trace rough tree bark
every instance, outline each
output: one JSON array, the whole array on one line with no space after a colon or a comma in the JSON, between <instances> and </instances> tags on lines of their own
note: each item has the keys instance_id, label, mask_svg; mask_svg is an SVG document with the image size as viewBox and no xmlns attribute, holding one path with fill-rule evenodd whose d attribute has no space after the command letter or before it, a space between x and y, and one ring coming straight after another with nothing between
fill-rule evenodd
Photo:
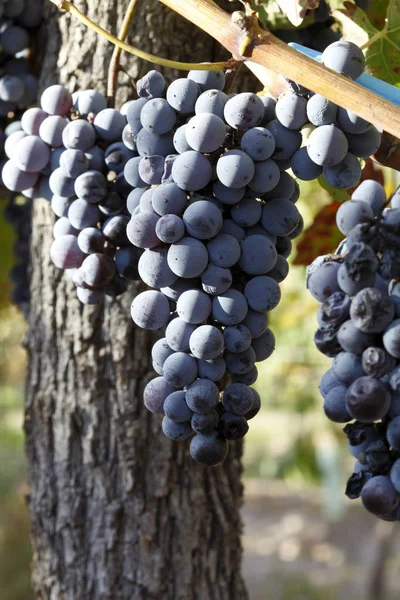
<instances>
[{"instance_id":1,"label":"rough tree bark","mask_svg":"<svg viewBox=\"0 0 400 600\"><path fill-rule=\"evenodd\" d=\"M191 462L186 444L169 442L160 432L160 417L150 415L142 405L142 392L149 375L150 336L134 327L128 312L135 288L118 299L93 307L79 305L72 283L49 262L53 218L47 202L36 201L33 216L31 298L27 344L29 359L26 401L25 431L31 490L29 504L32 526L33 562L33 584L36 598L50 600L244 600L248 597L241 577L240 509L242 501L241 466L241 444L232 444L229 457L221 467L206 469ZM104 92L112 46L48 3L40 44L42 60L42 87L61 81L72 90L93 86ZM180 60L202 60L222 59L217 44L154 0L141 3L131 41L153 52ZM77 5L95 21L115 33L129 0L78 0ZM133 77L152 67L125 56L122 61ZM128 96L129 83L125 75L120 76L120 101Z\"/></svg>"}]
</instances>

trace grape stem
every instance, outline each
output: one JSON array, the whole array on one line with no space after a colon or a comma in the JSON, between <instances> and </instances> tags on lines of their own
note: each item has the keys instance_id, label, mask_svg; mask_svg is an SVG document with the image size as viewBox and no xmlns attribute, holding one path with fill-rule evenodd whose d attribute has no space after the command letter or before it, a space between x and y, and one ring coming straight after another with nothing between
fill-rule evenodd
<instances>
[{"instance_id":1,"label":"grape stem","mask_svg":"<svg viewBox=\"0 0 400 600\"><path fill-rule=\"evenodd\" d=\"M395 136L400 139L400 108L387 100L345 77L327 68L323 65L296 51L270 33L259 26L256 17L235 12L231 15L221 9L211 0L158 0L205 31L230 51L237 61L250 61L284 76L327 98L336 104L354 113Z\"/></svg>"},{"instance_id":2,"label":"grape stem","mask_svg":"<svg viewBox=\"0 0 400 600\"><path fill-rule=\"evenodd\" d=\"M171 60L148 53L134 46L129 45L104 29L95 23L80 11L74 4L67 0L49 0L60 9L70 13L81 21L86 26L118 47L125 51L151 63L164 67L175 69L188 71L193 69L196 70L223 70L235 67L236 61L231 59L226 61L211 63L190 63ZM203 0L208 3L211 0Z\"/></svg>"},{"instance_id":3,"label":"grape stem","mask_svg":"<svg viewBox=\"0 0 400 600\"><path fill-rule=\"evenodd\" d=\"M122 50L117 44L114 48L109 67L108 74L107 90L108 104L109 107L114 107L117 82L120 68L120 58ZM121 41L125 41L131 21L137 8L139 0L130 0L127 10L124 17L118 37Z\"/></svg>"}]
</instances>

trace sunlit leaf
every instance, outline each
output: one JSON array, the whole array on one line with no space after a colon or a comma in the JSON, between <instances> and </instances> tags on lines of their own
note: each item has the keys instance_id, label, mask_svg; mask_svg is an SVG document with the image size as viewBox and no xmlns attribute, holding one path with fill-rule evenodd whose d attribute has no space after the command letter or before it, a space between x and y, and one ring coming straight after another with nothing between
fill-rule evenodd
<instances>
[{"instance_id":1,"label":"sunlit leaf","mask_svg":"<svg viewBox=\"0 0 400 600\"><path fill-rule=\"evenodd\" d=\"M335 201L334 203L324 206L316 216L312 225L303 232L301 240L297 243L297 254L292 263L296 265L309 265L318 256L330 253L335 250L343 238L343 234L339 231L336 225L336 212L341 203Z\"/></svg>"}]
</instances>

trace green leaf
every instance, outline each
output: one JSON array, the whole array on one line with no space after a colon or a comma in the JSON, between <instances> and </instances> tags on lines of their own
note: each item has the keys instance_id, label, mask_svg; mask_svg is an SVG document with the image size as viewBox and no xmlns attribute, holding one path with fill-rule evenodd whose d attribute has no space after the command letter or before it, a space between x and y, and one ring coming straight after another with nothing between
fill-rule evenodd
<instances>
[{"instance_id":1,"label":"green leaf","mask_svg":"<svg viewBox=\"0 0 400 600\"><path fill-rule=\"evenodd\" d=\"M385 20L389 2L389 0L373 0L370 4L367 10L365 11L370 21L373 25L379 29L383 28L385 24Z\"/></svg>"},{"instance_id":2,"label":"green leaf","mask_svg":"<svg viewBox=\"0 0 400 600\"><path fill-rule=\"evenodd\" d=\"M390 0L388 4L385 26L380 30L376 29L369 20L365 12L348 0L333 0L331 4L333 16L342 23L344 38L360 43L360 38L366 36L366 41L362 42L366 60L366 71L378 78L400 88L400 0Z\"/></svg>"}]
</instances>

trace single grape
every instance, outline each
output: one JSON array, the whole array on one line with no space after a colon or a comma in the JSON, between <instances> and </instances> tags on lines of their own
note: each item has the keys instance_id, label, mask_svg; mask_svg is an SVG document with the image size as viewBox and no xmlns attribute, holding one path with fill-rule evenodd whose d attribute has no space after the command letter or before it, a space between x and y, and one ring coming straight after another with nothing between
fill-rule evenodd
<instances>
[{"instance_id":1,"label":"single grape","mask_svg":"<svg viewBox=\"0 0 400 600\"><path fill-rule=\"evenodd\" d=\"M349 387L346 398L346 406L348 411L352 417L363 423L372 423L377 420L382 419L388 412L390 405L390 395L383 383L379 380L368 376L361 376L352 383Z\"/></svg>"},{"instance_id":2,"label":"single grape","mask_svg":"<svg viewBox=\"0 0 400 600\"><path fill-rule=\"evenodd\" d=\"M72 149L77 149L85 152L94 146L96 138L95 130L92 124L82 119L80 119L69 122L63 130L62 135L62 140L65 147Z\"/></svg>"},{"instance_id":3,"label":"single grape","mask_svg":"<svg viewBox=\"0 0 400 600\"><path fill-rule=\"evenodd\" d=\"M239 243L234 237L228 234L219 234L208 242L207 247L209 257L212 264L217 267L228 268L236 264L240 258L241 252Z\"/></svg>"},{"instance_id":4,"label":"single grape","mask_svg":"<svg viewBox=\"0 0 400 600\"><path fill-rule=\"evenodd\" d=\"M282 125L292 130L299 130L307 121L307 101L304 97L293 94L285 94L278 99L275 108L276 117Z\"/></svg>"},{"instance_id":5,"label":"single grape","mask_svg":"<svg viewBox=\"0 0 400 600\"><path fill-rule=\"evenodd\" d=\"M389 477L380 475L373 477L366 482L362 489L361 497L364 507L370 512L376 515L386 515L391 513L398 507L400 500L400 496L396 491Z\"/></svg>"},{"instance_id":6,"label":"single grape","mask_svg":"<svg viewBox=\"0 0 400 600\"><path fill-rule=\"evenodd\" d=\"M207 294L200 290L191 289L183 292L179 297L177 301L177 313L185 322L193 324L199 324L206 320L211 312L211 300Z\"/></svg>"},{"instance_id":7,"label":"single grape","mask_svg":"<svg viewBox=\"0 0 400 600\"><path fill-rule=\"evenodd\" d=\"M212 433L216 428L218 423L219 417L218 412L213 409L205 414L193 413L191 420L191 424L192 428L195 433L206 434Z\"/></svg>"},{"instance_id":8,"label":"single grape","mask_svg":"<svg viewBox=\"0 0 400 600\"><path fill-rule=\"evenodd\" d=\"M91 89L81 91L78 98L77 107L80 114L86 116L90 114L96 114L107 108L107 103L106 99L103 94L95 90Z\"/></svg>"},{"instance_id":9,"label":"single grape","mask_svg":"<svg viewBox=\"0 0 400 600\"><path fill-rule=\"evenodd\" d=\"M210 182L212 175L212 168L210 163L206 157L200 153L195 151L189 151L183 153L177 157L172 166L172 176L175 183L184 190L189 191L196 191L202 189Z\"/></svg>"},{"instance_id":10,"label":"single grape","mask_svg":"<svg viewBox=\"0 0 400 600\"><path fill-rule=\"evenodd\" d=\"M270 311L278 305L281 297L281 292L279 286L273 278L266 276L258 276L249 280L244 289L244 294L251 309L261 312Z\"/></svg>"},{"instance_id":11,"label":"single grape","mask_svg":"<svg viewBox=\"0 0 400 600\"><path fill-rule=\"evenodd\" d=\"M169 395L175 392L174 387L166 381L164 377L156 377L147 384L143 392L144 404L149 411L153 413L163 413L164 402Z\"/></svg>"},{"instance_id":12,"label":"single grape","mask_svg":"<svg viewBox=\"0 0 400 600\"><path fill-rule=\"evenodd\" d=\"M192 431L190 423L178 423L170 419L165 415L162 422L162 430L165 436L172 440L177 441L182 441L188 439L192 435Z\"/></svg>"},{"instance_id":13,"label":"single grape","mask_svg":"<svg viewBox=\"0 0 400 600\"><path fill-rule=\"evenodd\" d=\"M216 71L198 70L190 70L187 76L188 80L195 81L202 92L212 89L223 90L225 83L225 73L221 70Z\"/></svg>"},{"instance_id":14,"label":"single grape","mask_svg":"<svg viewBox=\"0 0 400 600\"><path fill-rule=\"evenodd\" d=\"M192 438L190 446L190 456L197 462L209 466L215 466L223 462L227 455L229 449L228 442L216 432L214 432L206 435L198 433Z\"/></svg>"},{"instance_id":15,"label":"single grape","mask_svg":"<svg viewBox=\"0 0 400 600\"><path fill-rule=\"evenodd\" d=\"M235 325L241 322L246 316L248 309L248 305L244 295L239 292L240 291L230 289L222 295L213 297L212 302L212 309L213 317L223 325Z\"/></svg>"},{"instance_id":16,"label":"single grape","mask_svg":"<svg viewBox=\"0 0 400 600\"><path fill-rule=\"evenodd\" d=\"M166 97L170 106L182 115L187 115L194 112L195 104L200 92L200 89L196 82L188 78L180 78L173 81L168 87Z\"/></svg>"},{"instance_id":17,"label":"single grape","mask_svg":"<svg viewBox=\"0 0 400 600\"><path fill-rule=\"evenodd\" d=\"M48 114L53 115L66 116L72 107L72 97L67 89L60 85L54 85L47 88L43 93L41 97L41 108ZM1 43L3 43L1 38Z\"/></svg>"},{"instance_id":18,"label":"single grape","mask_svg":"<svg viewBox=\"0 0 400 600\"><path fill-rule=\"evenodd\" d=\"M48 116L41 108L28 108L24 113L21 118L21 125L23 129L27 135L39 135L40 126L43 122Z\"/></svg>"},{"instance_id":19,"label":"single grape","mask_svg":"<svg viewBox=\"0 0 400 600\"><path fill-rule=\"evenodd\" d=\"M86 257L82 263L81 270L83 278L86 284L91 287L101 287L110 282L113 277L115 272L115 268L113 260L108 256L104 254L94 253Z\"/></svg>"},{"instance_id":20,"label":"single grape","mask_svg":"<svg viewBox=\"0 0 400 600\"><path fill-rule=\"evenodd\" d=\"M217 295L222 294L228 290L231 287L233 279L230 269L216 266L210 263L201 276L202 287L205 292L210 295Z\"/></svg>"},{"instance_id":21,"label":"single grape","mask_svg":"<svg viewBox=\"0 0 400 600\"><path fill-rule=\"evenodd\" d=\"M150 287L157 288L165 287L172 284L176 281L177 277L175 273L173 273L169 266L167 257L168 253L168 248L164 247L157 247L146 249L141 256L138 263L138 270L140 277L144 283Z\"/></svg>"},{"instance_id":22,"label":"single grape","mask_svg":"<svg viewBox=\"0 0 400 600\"><path fill-rule=\"evenodd\" d=\"M208 379L197 379L186 388L186 403L193 412L201 414L206 414L218 405L219 397L219 390L215 383L214 383Z\"/></svg>"},{"instance_id":23,"label":"single grape","mask_svg":"<svg viewBox=\"0 0 400 600\"><path fill-rule=\"evenodd\" d=\"M224 390L222 401L225 408L228 412L241 416L249 412L252 408L255 400L255 396L253 391L250 387L239 383L228 385L228 387Z\"/></svg>"},{"instance_id":24,"label":"single grape","mask_svg":"<svg viewBox=\"0 0 400 600\"><path fill-rule=\"evenodd\" d=\"M318 94L314 94L307 102L307 116L309 121L316 126L331 125L335 124L337 115L338 108L337 105L322 96Z\"/></svg>"},{"instance_id":25,"label":"single grape","mask_svg":"<svg viewBox=\"0 0 400 600\"><path fill-rule=\"evenodd\" d=\"M134 322L143 329L148 329L153 330L162 328L167 324L170 313L170 308L168 300L162 293L154 290L148 290L136 296L132 303L131 310L131 315Z\"/></svg>"},{"instance_id":26,"label":"single grape","mask_svg":"<svg viewBox=\"0 0 400 600\"><path fill-rule=\"evenodd\" d=\"M190 205L185 211L183 215L183 222L186 228L187 233L191 236L198 239L203 240L212 238L217 235L222 225L222 212L209 201L204 199Z\"/></svg>"},{"instance_id":27,"label":"single grape","mask_svg":"<svg viewBox=\"0 0 400 600\"><path fill-rule=\"evenodd\" d=\"M13 160L16 166L23 171L31 173L37 172L45 168L50 158L50 150L46 143L36 136L27 136L21 139L20 139L17 145L15 153L13 155Z\"/></svg>"},{"instance_id":28,"label":"single grape","mask_svg":"<svg viewBox=\"0 0 400 600\"><path fill-rule=\"evenodd\" d=\"M152 98L143 107L140 114L140 119L144 129L157 135L161 135L167 133L174 127L176 120L176 113L164 98Z\"/></svg>"},{"instance_id":29,"label":"single grape","mask_svg":"<svg viewBox=\"0 0 400 600\"><path fill-rule=\"evenodd\" d=\"M224 348L224 337L221 332L217 327L210 325L201 325L193 331L190 337L189 344L191 353L197 358L203 360L213 360L220 356Z\"/></svg>"},{"instance_id":30,"label":"single grape","mask_svg":"<svg viewBox=\"0 0 400 600\"><path fill-rule=\"evenodd\" d=\"M165 379L175 387L182 387L190 385L196 378L197 374L197 366L196 359L184 352L175 352L166 359L163 366L164 375ZM188 397L186 393L186 399L190 408Z\"/></svg>"},{"instance_id":31,"label":"single grape","mask_svg":"<svg viewBox=\"0 0 400 600\"><path fill-rule=\"evenodd\" d=\"M262 101L256 94L250 93L241 93L229 99L224 108L224 117L226 122L235 129L245 131L260 124L264 116L264 106Z\"/></svg>"},{"instance_id":32,"label":"single grape","mask_svg":"<svg viewBox=\"0 0 400 600\"><path fill-rule=\"evenodd\" d=\"M126 124L126 118L118 111L111 108L107 108L100 111L95 117L93 124L97 134L100 138L108 142L115 142L121 139L122 132Z\"/></svg>"},{"instance_id":33,"label":"single grape","mask_svg":"<svg viewBox=\"0 0 400 600\"><path fill-rule=\"evenodd\" d=\"M322 167L314 162L310 157L306 147L302 147L294 153L291 159L291 168L295 176L304 181L310 181L315 179L319 177L322 173Z\"/></svg>"},{"instance_id":34,"label":"single grape","mask_svg":"<svg viewBox=\"0 0 400 600\"><path fill-rule=\"evenodd\" d=\"M230 150L220 157L217 163L217 174L219 179L222 184L229 188L242 188L251 181L255 173L255 164L252 160L249 155L241 150Z\"/></svg>"},{"instance_id":35,"label":"single grape","mask_svg":"<svg viewBox=\"0 0 400 600\"><path fill-rule=\"evenodd\" d=\"M139 98L151 98L160 97L163 93L165 86L165 80L162 74L155 70L151 70L145 74L142 78L137 80L136 84L136 88Z\"/></svg>"},{"instance_id":36,"label":"single grape","mask_svg":"<svg viewBox=\"0 0 400 600\"><path fill-rule=\"evenodd\" d=\"M185 391L175 391L168 395L164 402L163 409L164 409L164 413L168 418L176 423L184 423L190 421L192 417L193 412L188 406L186 402L186 395Z\"/></svg>"},{"instance_id":37,"label":"single grape","mask_svg":"<svg viewBox=\"0 0 400 600\"><path fill-rule=\"evenodd\" d=\"M361 166L355 155L348 152L344 159L333 167L323 167L323 173L324 177L328 184L338 189L346 189L355 186L358 182L361 176Z\"/></svg>"},{"instance_id":38,"label":"single grape","mask_svg":"<svg viewBox=\"0 0 400 600\"><path fill-rule=\"evenodd\" d=\"M241 439L245 436L248 431L249 427L245 416L240 416L232 414L233 413L225 412L221 417L218 423L218 430L223 438L231 441Z\"/></svg>"},{"instance_id":39,"label":"single grape","mask_svg":"<svg viewBox=\"0 0 400 600\"><path fill-rule=\"evenodd\" d=\"M83 253L79 247L76 236L69 234L57 238L53 242L50 248L50 256L55 266L62 269L77 268L82 264L84 257Z\"/></svg>"},{"instance_id":40,"label":"single grape","mask_svg":"<svg viewBox=\"0 0 400 600\"><path fill-rule=\"evenodd\" d=\"M203 273L208 263L208 253L206 248L203 243L196 239L189 237L183 237L182 239L170 246L168 253L168 263L172 271L179 277L190 278L197 277Z\"/></svg>"},{"instance_id":41,"label":"single grape","mask_svg":"<svg viewBox=\"0 0 400 600\"><path fill-rule=\"evenodd\" d=\"M260 362L265 360L272 354L275 349L275 337L271 330L268 327L261 335L254 339L253 338L251 346L255 353L255 358L256 362Z\"/></svg>"}]
</instances>

